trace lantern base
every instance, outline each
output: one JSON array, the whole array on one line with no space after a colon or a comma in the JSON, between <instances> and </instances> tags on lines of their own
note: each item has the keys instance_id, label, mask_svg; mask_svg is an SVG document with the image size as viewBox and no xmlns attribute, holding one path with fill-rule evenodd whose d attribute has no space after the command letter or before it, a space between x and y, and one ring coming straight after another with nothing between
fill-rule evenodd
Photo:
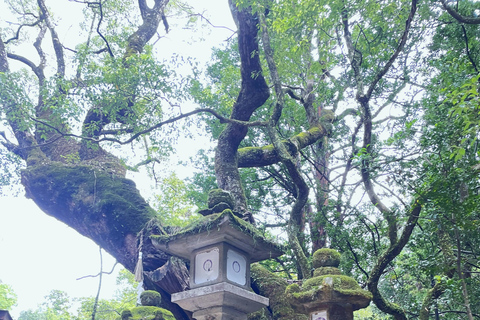
<instances>
[{"instance_id":1,"label":"lantern base","mask_svg":"<svg viewBox=\"0 0 480 320\"><path fill-rule=\"evenodd\" d=\"M193 312L193 317L198 320L246 320L248 314L259 310L264 307L269 305L269 299L256 294L252 292L226 282L201 287L178 293L172 294L171 301L177 304L184 309Z\"/></svg>"}]
</instances>

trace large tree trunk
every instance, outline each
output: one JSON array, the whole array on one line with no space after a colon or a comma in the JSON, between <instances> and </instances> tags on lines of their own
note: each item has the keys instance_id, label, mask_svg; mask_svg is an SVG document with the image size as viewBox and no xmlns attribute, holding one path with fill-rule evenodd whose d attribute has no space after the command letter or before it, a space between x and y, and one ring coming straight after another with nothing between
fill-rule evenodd
<instances>
[{"instance_id":1,"label":"large tree trunk","mask_svg":"<svg viewBox=\"0 0 480 320\"><path fill-rule=\"evenodd\" d=\"M248 121L257 108L263 105L269 96L269 90L263 75L258 53L259 49L257 39L258 28L256 16L252 14L250 8L238 11L235 4L231 4L231 10L238 27L238 40L241 63L241 90L233 107L231 115L231 119L244 121ZM215 169L218 186L223 189L231 192L236 202L236 210L243 213L247 213L248 209L247 202L241 182L240 175L238 168L238 157L237 150L241 142L245 137L249 128L244 125L236 123L228 123L219 138L215 155Z\"/></svg>"}]
</instances>

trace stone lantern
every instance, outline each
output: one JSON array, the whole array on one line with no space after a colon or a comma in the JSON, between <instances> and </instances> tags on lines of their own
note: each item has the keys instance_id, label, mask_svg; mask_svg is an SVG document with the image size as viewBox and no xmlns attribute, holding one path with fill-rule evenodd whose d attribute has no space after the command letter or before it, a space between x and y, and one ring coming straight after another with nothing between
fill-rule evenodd
<instances>
[{"instance_id":1,"label":"stone lantern","mask_svg":"<svg viewBox=\"0 0 480 320\"><path fill-rule=\"evenodd\" d=\"M343 275L338 268L340 261L340 254L334 250L325 248L316 251L313 256L314 277L304 281L301 287L297 284L293 284L287 287L286 292L287 296L291 299L292 305L297 312L307 315L309 320L353 320L353 311L367 307L372 299L372 295L368 290L363 290L353 278Z\"/></svg>"},{"instance_id":2,"label":"stone lantern","mask_svg":"<svg viewBox=\"0 0 480 320\"><path fill-rule=\"evenodd\" d=\"M183 229L173 235L163 236L152 236L152 241L155 247L168 253L190 261L190 290L173 294L170 300L184 309L193 312L193 317L198 320L237 320L247 319L247 315L269 305L269 299L251 292L250 285L250 263L280 256L282 252L279 246L267 240L249 223L241 219L230 209L232 201L223 201L217 202L209 200L209 209L200 212L206 216L201 221Z\"/></svg>"}]
</instances>

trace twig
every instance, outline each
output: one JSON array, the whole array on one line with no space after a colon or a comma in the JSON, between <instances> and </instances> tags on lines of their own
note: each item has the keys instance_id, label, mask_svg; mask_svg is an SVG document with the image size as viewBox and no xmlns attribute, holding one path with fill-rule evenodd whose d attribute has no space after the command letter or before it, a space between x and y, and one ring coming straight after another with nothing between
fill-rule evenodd
<instances>
[{"instance_id":1,"label":"twig","mask_svg":"<svg viewBox=\"0 0 480 320\"><path fill-rule=\"evenodd\" d=\"M95 275L88 275L77 278L76 280L81 280L87 278L94 278L100 276L101 273L106 274L111 274L113 273L115 268L118 263L118 261L116 261L112 268L110 272L102 271L100 272Z\"/></svg>"},{"instance_id":2,"label":"twig","mask_svg":"<svg viewBox=\"0 0 480 320\"><path fill-rule=\"evenodd\" d=\"M33 27L37 25L41 22L41 19L39 19L33 23L29 24L24 24L20 25L16 32L15 36L5 41L4 43L7 44L12 41L20 39L19 38L20 32L22 28L23 27L27 26L28 27Z\"/></svg>"}]
</instances>

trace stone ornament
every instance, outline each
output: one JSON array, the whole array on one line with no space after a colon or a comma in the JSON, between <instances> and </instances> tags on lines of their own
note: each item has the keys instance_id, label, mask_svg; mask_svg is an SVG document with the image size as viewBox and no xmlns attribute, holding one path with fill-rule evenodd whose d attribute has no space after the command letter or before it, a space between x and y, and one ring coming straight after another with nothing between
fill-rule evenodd
<instances>
[{"instance_id":1,"label":"stone ornament","mask_svg":"<svg viewBox=\"0 0 480 320\"><path fill-rule=\"evenodd\" d=\"M372 294L368 291L361 288L355 279L344 275L338 268L341 257L337 251L330 249L324 248L314 252L312 264L315 269L312 278L304 281L301 287L297 284L292 284L286 288L286 293L292 302L292 306L297 312L302 313L308 316L310 320L353 320L353 311L367 307L372 299Z\"/></svg>"}]
</instances>

